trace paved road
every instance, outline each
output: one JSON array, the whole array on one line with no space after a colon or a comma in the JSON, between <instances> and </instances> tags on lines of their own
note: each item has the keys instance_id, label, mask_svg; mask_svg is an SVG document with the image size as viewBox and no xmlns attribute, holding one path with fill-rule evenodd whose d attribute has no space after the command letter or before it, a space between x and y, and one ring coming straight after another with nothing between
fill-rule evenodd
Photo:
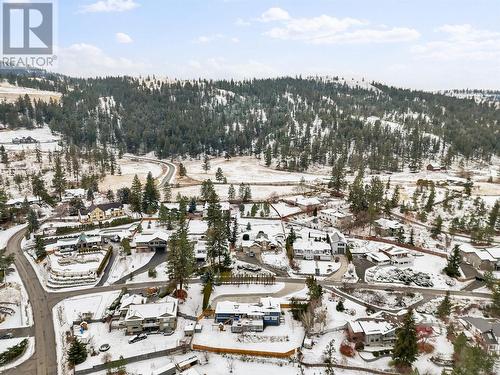
<instances>
[{"instance_id":1,"label":"paved road","mask_svg":"<svg viewBox=\"0 0 500 375\"><path fill-rule=\"evenodd\" d=\"M31 358L13 369L7 370L3 373L11 375L55 375L57 371L57 366L54 328L52 316L52 309L56 304L64 299L85 294L119 290L124 286L121 284L117 284L80 290L74 290L58 292L47 292L40 284L29 262L22 253L20 244L26 230L21 230L8 241L7 252L15 254L15 264L27 290L32 306L34 322L33 332L35 337L35 353ZM304 287L304 279L294 279L287 277L277 277L275 281L287 283L286 289L294 290ZM137 283L126 285L131 291L143 289L150 287L160 287L166 284L161 281ZM362 284L363 289L383 290L389 288L398 291L408 291L409 287L402 286ZM451 296L476 297L490 298L489 293L480 293L464 290L450 291ZM444 295L446 290L419 288L410 288L423 294L425 298L430 298ZM319 283L331 287L342 287L343 283L324 280ZM200 279L193 279L189 283L200 283Z\"/></svg>"}]
</instances>

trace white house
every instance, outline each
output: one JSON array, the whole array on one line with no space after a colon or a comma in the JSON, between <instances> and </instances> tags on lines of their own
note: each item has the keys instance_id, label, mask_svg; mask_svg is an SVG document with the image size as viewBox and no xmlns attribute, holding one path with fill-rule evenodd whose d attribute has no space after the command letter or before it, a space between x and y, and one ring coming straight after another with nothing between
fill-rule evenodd
<instances>
[{"instance_id":1,"label":"white house","mask_svg":"<svg viewBox=\"0 0 500 375\"><path fill-rule=\"evenodd\" d=\"M74 189L66 189L63 194L62 197L62 202L68 202L75 198L79 199L83 199L87 196L86 195L85 189L81 188L78 188Z\"/></svg>"},{"instance_id":2,"label":"white house","mask_svg":"<svg viewBox=\"0 0 500 375\"><path fill-rule=\"evenodd\" d=\"M371 252L366 254L367 259L378 265L387 265L391 263L391 260L389 256L382 252Z\"/></svg>"},{"instance_id":3,"label":"white house","mask_svg":"<svg viewBox=\"0 0 500 375\"><path fill-rule=\"evenodd\" d=\"M324 222L329 224L335 227L340 227L345 226L349 224L353 221L353 215L351 214L336 208L330 208L322 210L318 213L319 218Z\"/></svg>"},{"instance_id":4,"label":"white house","mask_svg":"<svg viewBox=\"0 0 500 375\"><path fill-rule=\"evenodd\" d=\"M398 266L410 266L413 264L414 258L409 252L409 251L403 248L393 247L389 249L381 249L381 253L382 252L390 258L391 264Z\"/></svg>"},{"instance_id":5,"label":"white house","mask_svg":"<svg viewBox=\"0 0 500 375\"><path fill-rule=\"evenodd\" d=\"M297 239L293 244L294 257L301 259L310 260L319 260L330 261L332 258L332 248L330 244L326 242L322 241L316 241L309 239Z\"/></svg>"}]
</instances>

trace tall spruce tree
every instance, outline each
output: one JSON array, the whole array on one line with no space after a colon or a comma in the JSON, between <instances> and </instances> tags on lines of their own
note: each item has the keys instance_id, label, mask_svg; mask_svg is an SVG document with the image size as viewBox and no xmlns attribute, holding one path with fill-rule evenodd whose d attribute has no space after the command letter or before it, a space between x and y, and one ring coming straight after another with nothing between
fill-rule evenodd
<instances>
[{"instance_id":1,"label":"tall spruce tree","mask_svg":"<svg viewBox=\"0 0 500 375\"><path fill-rule=\"evenodd\" d=\"M410 308L404 317L402 325L396 332L396 339L393 351L392 358L396 366L406 368L411 367L412 363L417 359L418 351L416 326L413 314L413 310Z\"/></svg>"},{"instance_id":2,"label":"tall spruce tree","mask_svg":"<svg viewBox=\"0 0 500 375\"><path fill-rule=\"evenodd\" d=\"M135 175L133 179L132 185L130 191L130 203L132 211L137 212L142 212L142 185L137 175Z\"/></svg>"},{"instance_id":3,"label":"tall spruce tree","mask_svg":"<svg viewBox=\"0 0 500 375\"><path fill-rule=\"evenodd\" d=\"M158 204L160 197L160 195L151 172L149 172L147 176L145 186L144 184L144 189L142 201L142 205L144 212L150 214L156 212L158 208Z\"/></svg>"},{"instance_id":4,"label":"tall spruce tree","mask_svg":"<svg viewBox=\"0 0 500 375\"><path fill-rule=\"evenodd\" d=\"M455 245L452 251L452 252L448 258L448 262L446 267L444 268L444 272L450 277L456 277L460 276L460 268L461 262L460 249L459 245Z\"/></svg>"},{"instance_id":5,"label":"tall spruce tree","mask_svg":"<svg viewBox=\"0 0 500 375\"><path fill-rule=\"evenodd\" d=\"M180 212L179 227L169 240L169 244L167 258L167 270L172 279L179 285L181 291L186 284L187 280L191 275L194 269L195 262L194 253L194 245L189 241L187 224L184 212Z\"/></svg>"}]
</instances>

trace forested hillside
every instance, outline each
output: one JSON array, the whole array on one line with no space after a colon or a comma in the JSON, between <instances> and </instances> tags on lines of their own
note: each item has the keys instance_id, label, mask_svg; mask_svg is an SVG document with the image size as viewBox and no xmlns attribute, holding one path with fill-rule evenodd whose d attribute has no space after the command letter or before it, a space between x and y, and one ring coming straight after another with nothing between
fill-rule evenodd
<instances>
[{"instance_id":1,"label":"forested hillside","mask_svg":"<svg viewBox=\"0 0 500 375\"><path fill-rule=\"evenodd\" d=\"M60 103L32 103L28 97L21 98L14 104L0 104L0 122L12 127L28 127L48 123L52 130L60 132L72 143L87 149L112 144L124 152L143 153L153 151L161 158L205 153L215 155L233 155L254 154L265 159L267 164L290 170L304 170L313 164L333 164L339 161L355 169L363 164L373 170L398 170L405 166L419 167L428 158L447 165L457 156L488 161L494 155L500 154L500 111L494 102L483 102L427 92L406 90L375 83L344 81L337 78L282 78L245 81L171 81L149 78L114 77L91 79L77 79L55 75L34 78L27 76L2 76L14 84L46 90L57 90L63 94Z\"/></svg>"}]
</instances>

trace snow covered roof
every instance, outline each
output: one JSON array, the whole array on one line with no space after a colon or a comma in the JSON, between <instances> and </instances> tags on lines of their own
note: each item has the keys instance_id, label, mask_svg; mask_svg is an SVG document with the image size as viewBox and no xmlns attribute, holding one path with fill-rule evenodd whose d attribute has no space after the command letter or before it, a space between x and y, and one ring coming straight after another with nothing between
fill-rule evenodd
<instances>
[{"instance_id":1,"label":"snow covered roof","mask_svg":"<svg viewBox=\"0 0 500 375\"><path fill-rule=\"evenodd\" d=\"M168 233L167 233L163 231L154 231L156 232L148 233L142 233L136 236L135 239L135 243L148 243L154 240L161 240L167 242L169 238Z\"/></svg>"},{"instance_id":2,"label":"snow covered roof","mask_svg":"<svg viewBox=\"0 0 500 375\"><path fill-rule=\"evenodd\" d=\"M85 194L85 189L81 188L78 188L74 189L66 189L64 193L66 194L64 195L70 195L76 197L80 196L84 196Z\"/></svg>"},{"instance_id":3,"label":"snow covered roof","mask_svg":"<svg viewBox=\"0 0 500 375\"><path fill-rule=\"evenodd\" d=\"M386 262L390 261L390 258L385 254L381 252L370 252L372 253L368 253L367 256L368 257L372 259L376 262Z\"/></svg>"},{"instance_id":4,"label":"snow covered roof","mask_svg":"<svg viewBox=\"0 0 500 375\"><path fill-rule=\"evenodd\" d=\"M342 211L337 208L331 208L327 209L324 209L319 212L327 215L334 216L338 218L343 218L352 216L352 214L348 213Z\"/></svg>"},{"instance_id":5,"label":"snow covered roof","mask_svg":"<svg viewBox=\"0 0 500 375\"><path fill-rule=\"evenodd\" d=\"M138 305L143 304L147 301L146 297L144 297L138 294L128 294L128 293L123 295L120 301L120 310L124 310L128 308L129 308L130 305Z\"/></svg>"},{"instance_id":6,"label":"snow covered roof","mask_svg":"<svg viewBox=\"0 0 500 375\"><path fill-rule=\"evenodd\" d=\"M243 303L234 302L230 301L222 301L217 303L215 314L237 314L257 316L262 315L266 313L273 312L281 312L279 301L269 297L261 298L261 299L259 304Z\"/></svg>"},{"instance_id":7,"label":"snow covered roof","mask_svg":"<svg viewBox=\"0 0 500 375\"><path fill-rule=\"evenodd\" d=\"M372 335L379 334L383 335L395 330L395 326L386 321L378 320L359 320L354 322L349 322L351 329L354 333L363 333L367 335Z\"/></svg>"},{"instance_id":8,"label":"snow covered roof","mask_svg":"<svg viewBox=\"0 0 500 375\"><path fill-rule=\"evenodd\" d=\"M395 247L390 249L384 250L383 251L390 256L406 255L409 253L408 250L401 248Z\"/></svg>"},{"instance_id":9,"label":"snow covered roof","mask_svg":"<svg viewBox=\"0 0 500 375\"><path fill-rule=\"evenodd\" d=\"M29 203L35 203L40 201L40 199L33 196L29 196L25 197L15 198L7 200L6 205L9 206L18 204L22 204L25 200L25 198L28 202Z\"/></svg>"},{"instance_id":10,"label":"snow covered roof","mask_svg":"<svg viewBox=\"0 0 500 375\"><path fill-rule=\"evenodd\" d=\"M326 242L322 241L316 241L304 239L298 239L294 242L293 246L294 250L311 250L322 251L327 250L331 250L331 245Z\"/></svg>"},{"instance_id":11,"label":"snow covered roof","mask_svg":"<svg viewBox=\"0 0 500 375\"><path fill-rule=\"evenodd\" d=\"M124 320L152 319L168 316L177 316L177 300L173 298L168 298L166 302L154 303L143 304L137 305L131 305Z\"/></svg>"},{"instance_id":12,"label":"snow covered roof","mask_svg":"<svg viewBox=\"0 0 500 375\"><path fill-rule=\"evenodd\" d=\"M314 197L310 197L308 198L303 197L301 198L297 198L295 202L297 205L304 206L311 206L320 205L321 203L318 198Z\"/></svg>"},{"instance_id":13,"label":"snow covered roof","mask_svg":"<svg viewBox=\"0 0 500 375\"><path fill-rule=\"evenodd\" d=\"M399 222L395 220L391 220L383 218L378 218L380 219L375 220L375 222L379 227L387 229L397 229L401 227L401 225Z\"/></svg>"}]
</instances>

